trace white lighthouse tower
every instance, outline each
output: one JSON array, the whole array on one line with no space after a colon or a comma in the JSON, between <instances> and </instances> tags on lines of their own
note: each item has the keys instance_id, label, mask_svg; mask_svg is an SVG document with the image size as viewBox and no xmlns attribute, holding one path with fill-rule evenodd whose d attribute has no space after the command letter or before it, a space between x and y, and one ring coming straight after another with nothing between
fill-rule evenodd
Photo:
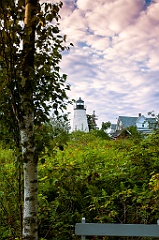
<instances>
[{"instance_id":1,"label":"white lighthouse tower","mask_svg":"<svg viewBox=\"0 0 159 240\"><path fill-rule=\"evenodd\" d=\"M76 101L76 104L74 108L74 112L73 127L73 131L77 131L77 130L85 132L89 132L88 123L86 113L86 107L84 106L84 102L80 97L79 100Z\"/></svg>"}]
</instances>

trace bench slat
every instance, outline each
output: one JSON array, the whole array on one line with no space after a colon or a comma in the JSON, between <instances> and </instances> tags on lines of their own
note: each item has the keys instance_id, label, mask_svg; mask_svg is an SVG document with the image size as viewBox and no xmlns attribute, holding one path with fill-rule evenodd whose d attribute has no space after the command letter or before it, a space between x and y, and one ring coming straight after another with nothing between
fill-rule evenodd
<instances>
[{"instance_id":1,"label":"bench slat","mask_svg":"<svg viewBox=\"0 0 159 240\"><path fill-rule=\"evenodd\" d=\"M136 224L108 224L102 223L104 224L96 223L77 223L75 226L75 233L76 235L87 236L121 236L148 237L159 237L159 225Z\"/></svg>"}]
</instances>

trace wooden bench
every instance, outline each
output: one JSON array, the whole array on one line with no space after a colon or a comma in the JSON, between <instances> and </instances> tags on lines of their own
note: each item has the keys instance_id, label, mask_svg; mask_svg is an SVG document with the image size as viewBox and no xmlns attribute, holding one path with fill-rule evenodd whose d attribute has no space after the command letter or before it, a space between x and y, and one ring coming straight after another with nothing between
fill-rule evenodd
<instances>
[{"instance_id":1,"label":"wooden bench","mask_svg":"<svg viewBox=\"0 0 159 240\"><path fill-rule=\"evenodd\" d=\"M119 224L95 223L87 223L85 222L85 218L82 218L82 222L80 223L76 223L75 228L75 234L81 236L81 240L85 240L86 238L86 236L117 236L143 237L159 237L159 220L158 220L156 225L154 224Z\"/></svg>"}]
</instances>

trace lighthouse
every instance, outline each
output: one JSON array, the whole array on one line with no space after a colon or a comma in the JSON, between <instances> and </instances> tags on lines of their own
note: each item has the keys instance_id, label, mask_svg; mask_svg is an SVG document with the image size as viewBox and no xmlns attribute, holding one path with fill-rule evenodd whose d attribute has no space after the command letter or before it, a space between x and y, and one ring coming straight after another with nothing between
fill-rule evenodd
<instances>
[{"instance_id":1,"label":"lighthouse","mask_svg":"<svg viewBox=\"0 0 159 240\"><path fill-rule=\"evenodd\" d=\"M88 123L86 113L86 107L84 106L84 102L80 97L76 102L76 104L74 108L74 112L73 127L73 131L78 131L89 132Z\"/></svg>"}]
</instances>

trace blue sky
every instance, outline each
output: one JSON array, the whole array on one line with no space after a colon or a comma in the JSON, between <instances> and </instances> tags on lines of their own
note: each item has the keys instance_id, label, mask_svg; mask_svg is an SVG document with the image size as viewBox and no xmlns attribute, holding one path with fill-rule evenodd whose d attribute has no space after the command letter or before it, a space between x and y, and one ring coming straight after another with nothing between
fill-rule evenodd
<instances>
[{"instance_id":1,"label":"blue sky","mask_svg":"<svg viewBox=\"0 0 159 240\"><path fill-rule=\"evenodd\" d=\"M98 118L98 127L103 122L110 121L115 124L119 115L130 116L137 116L139 112L146 116L149 111L154 111L157 115L159 112L159 0L99 0L63 0L64 5L60 13L61 17L60 24L61 33L66 34L68 43L71 42L75 45L70 50L70 51L64 54L63 59L60 65L62 72L68 75L67 81L71 86L71 92L68 94L70 98L78 99L80 97L84 100L87 107L87 113L92 114L94 109ZM71 121L73 118L73 105L68 108L70 113Z\"/></svg>"}]
</instances>

